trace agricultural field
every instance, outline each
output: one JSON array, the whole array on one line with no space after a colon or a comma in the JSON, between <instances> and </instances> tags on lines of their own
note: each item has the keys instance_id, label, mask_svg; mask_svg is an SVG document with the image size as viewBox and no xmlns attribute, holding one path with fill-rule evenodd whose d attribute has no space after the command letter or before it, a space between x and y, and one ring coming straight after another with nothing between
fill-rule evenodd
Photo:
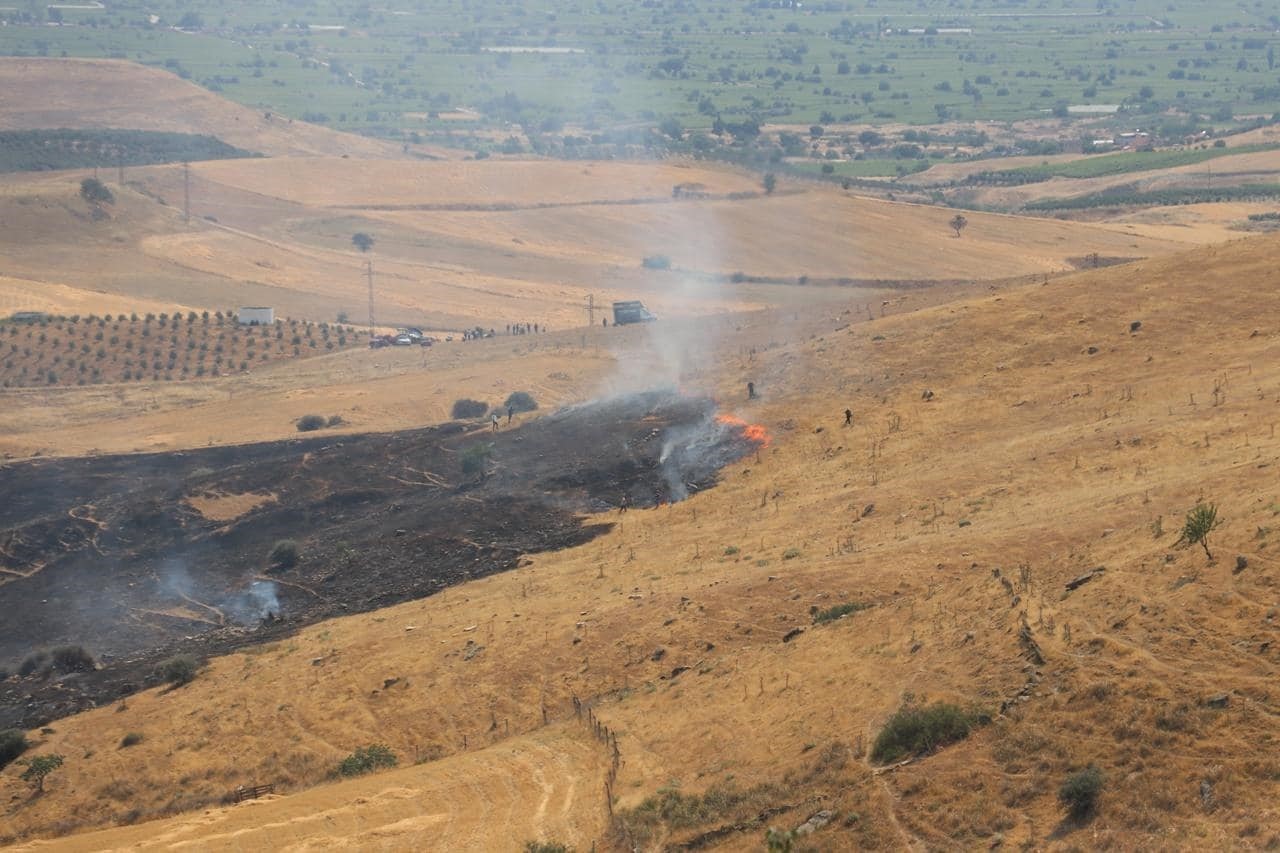
<instances>
[{"instance_id":1,"label":"agricultural field","mask_svg":"<svg viewBox=\"0 0 1280 853\"><path fill-rule=\"evenodd\" d=\"M246 372L288 359L318 355L365 344L362 334L347 326L290 319L263 326L239 325L233 313L203 312L115 315L81 315L44 317L34 322L0 322L0 386L9 387L92 385L104 383L184 380Z\"/></svg>"},{"instance_id":2,"label":"agricultural field","mask_svg":"<svg viewBox=\"0 0 1280 853\"><path fill-rule=\"evenodd\" d=\"M1227 148L1225 144L1217 147L1191 147L1157 152L1151 151L1101 155L1073 160L1063 163L1050 163L976 174L967 179L969 183L1015 184L1042 181L1054 177L1084 179L1170 169L1207 162L1224 157L1280 150L1280 145L1246 145Z\"/></svg>"},{"instance_id":3,"label":"agricultural field","mask_svg":"<svg viewBox=\"0 0 1280 853\"><path fill-rule=\"evenodd\" d=\"M1275 80L1277 15L1259 4L1223 7L1147 0L1082 7L1057 0L1027 11L984 0L961 10L939 0L882 2L872 8L826 1L785 9L769 4L647 6L618 0L545 9L525 3L419 2L395 10L321 2L305 10L276 1L246 6L213 2L198 8L166 0L154 4L118 3L99 9L17 4L0 30L0 55L122 58L161 67L252 108L359 132L403 139L443 139L475 149L513 152L532 146L573 155L614 147L665 145L627 128L648 125L669 142L685 130L706 131L718 123L927 124L949 120L1011 122L1056 114L1089 119L1124 109L1127 123L1167 123L1170 108L1184 120L1203 115L1228 123L1234 115L1269 115L1280 109L1280 90Z\"/></svg>"}]
</instances>

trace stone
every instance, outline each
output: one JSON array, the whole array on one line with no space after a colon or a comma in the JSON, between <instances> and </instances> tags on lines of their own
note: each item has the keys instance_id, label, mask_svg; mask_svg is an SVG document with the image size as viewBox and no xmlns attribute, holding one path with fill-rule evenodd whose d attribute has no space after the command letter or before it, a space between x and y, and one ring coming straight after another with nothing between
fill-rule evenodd
<instances>
[{"instance_id":1,"label":"stone","mask_svg":"<svg viewBox=\"0 0 1280 853\"><path fill-rule=\"evenodd\" d=\"M834 817L834 812L830 810L824 809L817 812L794 830L796 835L806 835L814 832L822 828L832 821Z\"/></svg>"}]
</instances>

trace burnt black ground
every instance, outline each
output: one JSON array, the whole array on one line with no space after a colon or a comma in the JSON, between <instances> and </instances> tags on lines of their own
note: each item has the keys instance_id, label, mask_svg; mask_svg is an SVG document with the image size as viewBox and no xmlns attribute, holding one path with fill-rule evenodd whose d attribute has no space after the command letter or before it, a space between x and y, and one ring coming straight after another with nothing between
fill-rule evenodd
<instances>
[{"instance_id":1,"label":"burnt black ground","mask_svg":"<svg viewBox=\"0 0 1280 853\"><path fill-rule=\"evenodd\" d=\"M103 664L96 673L0 681L0 726L30 727L130 692L152 681L155 662L180 650L208 656L283 635L324 617L373 609L433 593L449 585L517 566L523 555L578 545L611 528L611 522L588 514L614 508L625 493L637 509L713 484L719 467L755 449L736 427L718 424L711 401L655 392L579 406L498 431L458 423L395 433L321 437L173 453L27 461L0 467L0 662L12 669L32 650L64 644L84 645ZM184 501L192 495L273 492L278 498L227 524L207 520ZM295 539L302 555L297 567L271 570L267 554L278 539ZM489 448L483 474L463 475L462 459L478 447ZM269 609L283 619L266 625L260 618Z\"/></svg>"}]
</instances>

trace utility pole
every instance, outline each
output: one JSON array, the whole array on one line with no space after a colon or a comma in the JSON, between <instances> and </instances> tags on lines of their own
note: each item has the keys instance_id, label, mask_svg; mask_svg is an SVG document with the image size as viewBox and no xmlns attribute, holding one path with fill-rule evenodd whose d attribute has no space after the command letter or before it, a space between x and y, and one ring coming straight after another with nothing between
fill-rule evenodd
<instances>
[{"instance_id":1,"label":"utility pole","mask_svg":"<svg viewBox=\"0 0 1280 853\"><path fill-rule=\"evenodd\" d=\"M189 222L190 214L190 199L189 162L183 161L183 168L184 190L184 222Z\"/></svg>"},{"instance_id":2,"label":"utility pole","mask_svg":"<svg viewBox=\"0 0 1280 853\"><path fill-rule=\"evenodd\" d=\"M594 294L589 294L587 302L587 309L589 317L589 327L594 327Z\"/></svg>"},{"instance_id":3,"label":"utility pole","mask_svg":"<svg viewBox=\"0 0 1280 853\"><path fill-rule=\"evenodd\" d=\"M369 329L370 339L373 338L375 330L374 307L374 291L373 266L371 258L366 265L366 271L368 286L368 299Z\"/></svg>"}]
</instances>

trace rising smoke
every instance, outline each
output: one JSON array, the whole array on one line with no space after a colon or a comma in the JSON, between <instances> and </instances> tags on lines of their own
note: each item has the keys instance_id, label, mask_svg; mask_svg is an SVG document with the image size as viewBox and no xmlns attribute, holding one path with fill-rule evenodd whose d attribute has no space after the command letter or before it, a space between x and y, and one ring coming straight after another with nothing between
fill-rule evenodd
<instances>
[{"instance_id":1,"label":"rising smoke","mask_svg":"<svg viewBox=\"0 0 1280 853\"><path fill-rule=\"evenodd\" d=\"M270 614L282 614L277 585L270 580L254 579L243 588L231 590L205 588L193 577L188 559L182 556L168 557L161 562L157 575L159 589L162 594L181 604L205 610L209 613L221 615L224 619L242 625L255 625Z\"/></svg>"},{"instance_id":2,"label":"rising smoke","mask_svg":"<svg viewBox=\"0 0 1280 853\"><path fill-rule=\"evenodd\" d=\"M222 608L229 618L240 624L252 625L257 623L271 615L280 616L281 610L277 586L274 582L260 579L253 581L242 591L233 594L223 601Z\"/></svg>"},{"instance_id":3,"label":"rising smoke","mask_svg":"<svg viewBox=\"0 0 1280 853\"><path fill-rule=\"evenodd\" d=\"M721 467L741 455L741 445L730 440L731 433L738 428L731 423L719 419L709 412L695 424L668 429L663 436L663 444L659 459L662 475L667 487L667 495L672 502L684 501L689 495L688 479L698 478Z\"/></svg>"}]
</instances>

